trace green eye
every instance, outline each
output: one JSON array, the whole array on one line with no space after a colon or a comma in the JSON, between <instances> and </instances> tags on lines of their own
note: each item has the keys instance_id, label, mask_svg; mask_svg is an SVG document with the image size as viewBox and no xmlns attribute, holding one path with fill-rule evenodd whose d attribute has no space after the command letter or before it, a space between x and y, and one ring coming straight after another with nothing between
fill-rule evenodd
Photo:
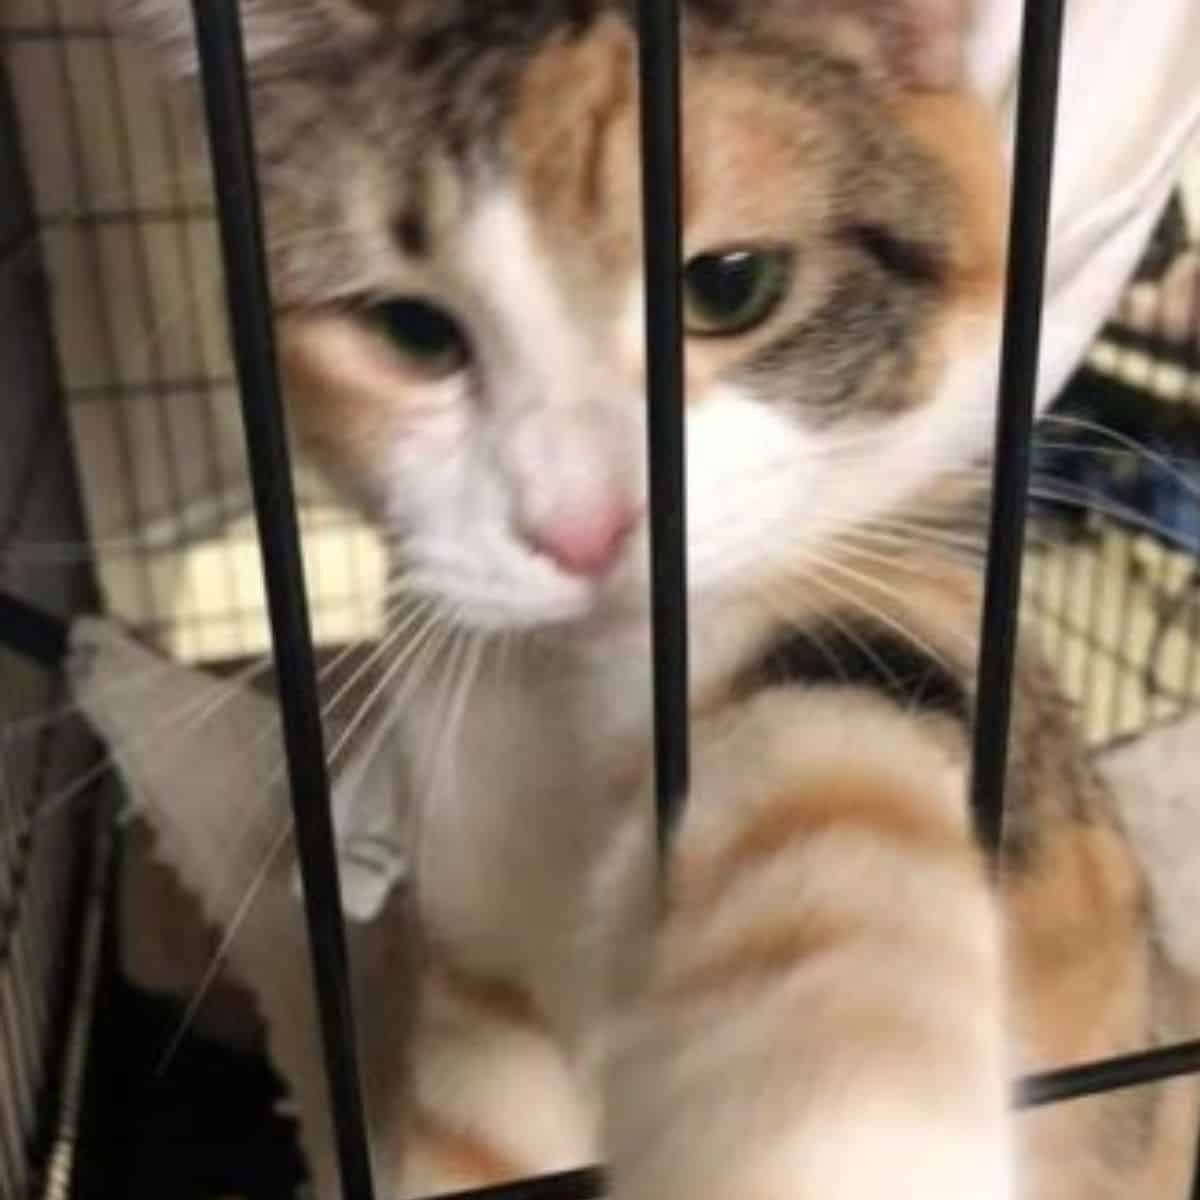
<instances>
[{"instance_id":1,"label":"green eye","mask_svg":"<svg viewBox=\"0 0 1200 1200\"><path fill-rule=\"evenodd\" d=\"M772 314L786 293L791 278L791 256L786 250L774 249L739 248L696 256L688 264L684 273L685 324L689 333L702 336L730 336L745 332L760 324Z\"/></svg>"},{"instance_id":2,"label":"green eye","mask_svg":"<svg viewBox=\"0 0 1200 1200\"><path fill-rule=\"evenodd\" d=\"M367 311L373 323L406 358L423 372L434 378L444 378L460 371L470 359L470 350L464 331L455 319L445 311L425 301L412 299L395 299L374 306Z\"/></svg>"}]
</instances>

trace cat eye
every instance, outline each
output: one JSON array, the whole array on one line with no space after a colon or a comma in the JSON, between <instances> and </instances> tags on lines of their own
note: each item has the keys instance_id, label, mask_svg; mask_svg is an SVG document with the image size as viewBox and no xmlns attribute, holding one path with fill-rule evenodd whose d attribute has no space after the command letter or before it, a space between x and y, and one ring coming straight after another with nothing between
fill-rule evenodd
<instances>
[{"instance_id":1,"label":"cat eye","mask_svg":"<svg viewBox=\"0 0 1200 1200\"><path fill-rule=\"evenodd\" d=\"M686 330L691 334L701 336L730 336L745 332L762 323L773 313L786 293L791 277L791 254L786 250L747 247L697 255L685 266L683 287Z\"/></svg>"},{"instance_id":2,"label":"cat eye","mask_svg":"<svg viewBox=\"0 0 1200 1200\"><path fill-rule=\"evenodd\" d=\"M368 308L369 319L408 361L431 378L445 378L463 369L470 357L470 348L464 331L457 321L446 311L426 301L406 298L386 301Z\"/></svg>"}]
</instances>

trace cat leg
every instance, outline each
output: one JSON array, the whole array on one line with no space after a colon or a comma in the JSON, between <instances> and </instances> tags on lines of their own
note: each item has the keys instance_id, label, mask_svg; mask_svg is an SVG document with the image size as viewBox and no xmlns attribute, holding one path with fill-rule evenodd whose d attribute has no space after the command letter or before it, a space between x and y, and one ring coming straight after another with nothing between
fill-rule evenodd
<instances>
[{"instance_id":1,"label":"cat leg","mask_svg":"<svg viewBox=\"0 0 1200 1200\"><path fill-rule=\"evenodd\" d=\"M1009 1115L1009 1077L1000 925L983 864L968 829L962 774L916 716L848 688L820 692L776 691L695 727L694 785L659 893L646 815L618 838L605 866L604 894L641 897L640 917L627 911L613 941L617 961L608 965L611 1010L602 1056L605 1093L604 1135L617 1200L883 1200L898 1195L938 1200L1006 1200L1014 1194Z\"/></svg>"},{"instance_id":2,"label":"cat leg","mask_svg":"<svg viewBox=\"0 0 1200 1200\"><path fill-rule=\"evenodd\" d=\"M470 973L438 951L430 951L422 968L411 1057L410 1088L396 1195L401 1200L500 1183L589 1164L595 1152L594 1115L587 1104L577 1077L550 1026L523 988Z\"/></svg>"}]
</instances>

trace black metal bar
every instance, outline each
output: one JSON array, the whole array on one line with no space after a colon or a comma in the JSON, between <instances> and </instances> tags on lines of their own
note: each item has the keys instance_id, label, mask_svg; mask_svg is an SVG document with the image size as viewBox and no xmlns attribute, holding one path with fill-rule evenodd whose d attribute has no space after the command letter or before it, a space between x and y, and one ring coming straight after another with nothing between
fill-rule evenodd
<instances>
[{"instance_id":1,"label":"black metal bar","mask_svg":"<svg viewBox=\"0 0 1200 1200\"><path fill-rule=\"evenodd\" d=\"M66 622L9 593L0 591L0 645L13 652L50 670L56 670L61 664L66 652L68 637Z\"/></svg>"},{"instance_id":2,"label":"black metal bar","mask_svg":"<svg viewBox=\"0 0 1200 1200\"><path fill-rule=\"evenodd\" d=\"M433 1200L598 1200L605 1192L606 1183L603 1172L596 1167L575 1170L520 1180L510 1183L436 1196Z\"/></svg>"},{"instance_id":3,"label":"black metal bar","mask_svg":"<svg viewBox=\"0 0 1200 1200\"><path fill-rule=\"evenodd\" d=\"M659 844L664 848L684 803L689 781L688 670L684 384L681 290L682 273L680 171L680 12L678 0L641 0L638 6L647 382L656 784Z\"/></svg>"},{"instance_id":4,"label":"black metal bar","mask_svg":"<svg viewBox=\"0 0 1200 1200\"><path fill-rule=\"evenodd\" d=\"M1196 1145L1194 1156L1193 1174L1191 1187L1189 1193L1190 1200L1200 1200L1200 1139L1198 1139Z\"/></svg>"},{"instance_id":5,"label":"black metal bar","mask_svg":"<svg viewBox=\"0 0 1200 1200\"><path fill-rule=\"evenodd\" d=\"M324 744L295 501L280 388L254 154L241 26L236 0L193 0L207 123L218 202L227 301L238 378L278 676L278 688L320 1022L343 1196L348 1200L371 1200L373 1190L366 1118L355 1052L356 1046Z\"/></svg>"},{"instance_id":6,"label":"black metal bar","mask_svg":"<svg viewBox=\"0 0 1200 1200\"><path fill-rule=\"evenodd\" d=\"M1022 43L1012 207L1004 335L1000 376L996 450L973 756L971 799L977 828L985 846L999 846L1001 838L1015 657L1041 333L1063 25L1064 0L1026 0Z\"/></svg>"},{"instance_id":7,"label":"black metal bar","mask_svg":"<svg viewBox=\"0 0 1200 1200\"><path fill-rule=\"evenodd\" d=\"M1064 1068L1027 1077L1018 1083L1016 1091L1016 1105L1022 1108L1036 1107L1130 1087L1147 1084L1200 1071L1200 1039L1153 1050L1126 1055L1093 1063Z\"/></svg>"}]
</instances>

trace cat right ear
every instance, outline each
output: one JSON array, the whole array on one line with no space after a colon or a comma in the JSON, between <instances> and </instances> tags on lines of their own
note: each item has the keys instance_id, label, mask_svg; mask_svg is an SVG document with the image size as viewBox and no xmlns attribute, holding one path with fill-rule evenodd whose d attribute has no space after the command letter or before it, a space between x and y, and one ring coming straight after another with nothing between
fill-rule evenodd
<instances>
[{"instance_id":1,"label":"cat right ear","mask_svg":"<svg viewBox=\"0 0 1200 1200\"><path fill-rule=\"evenodd\" d=\"M252 69L279 60L293 60L327 49L336 42L372 31L379 19L375 10L366 0L238 0L247 62ZM168 75L176 79L192 78L199 72L191 0L110 0L113 24L117 32L151 49Z\"/></svg>"}]
</instances>

